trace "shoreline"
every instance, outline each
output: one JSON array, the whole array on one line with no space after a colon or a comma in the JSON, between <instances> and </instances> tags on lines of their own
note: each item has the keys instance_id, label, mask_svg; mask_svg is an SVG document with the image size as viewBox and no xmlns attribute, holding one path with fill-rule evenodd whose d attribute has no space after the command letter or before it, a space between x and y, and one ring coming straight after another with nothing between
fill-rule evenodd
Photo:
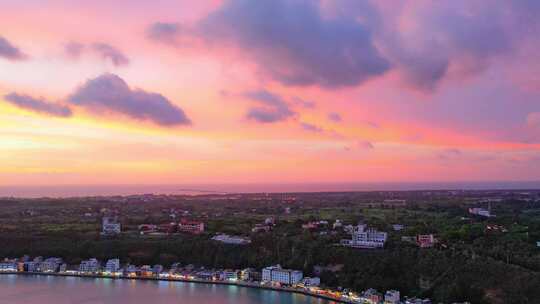
<instances>
[{"instance_id":1,"label":"shoreline","mask_svg":"<svg viewBox=\"0 0 540 304\"><path fill-rule=\"evenodd\" d=\"M350 304L356 304L360 302L354 302L354 301L341 298L336 298L327 295L315 293L308 290L305 290L287 287L268 286L246 282L241 282L219 281L195 279L171 278L141 277L117 276L111 276L95 275L91 274L87 275L83 274L59 273L28 272L0 272L0 275L5 275L44 276L67 277L92 278L122 280L158 281L178 282L191 283L204 284L225 285L249 288L255 288L274 291L300 294L339 303Z\"/></svg>"}]
</instances>

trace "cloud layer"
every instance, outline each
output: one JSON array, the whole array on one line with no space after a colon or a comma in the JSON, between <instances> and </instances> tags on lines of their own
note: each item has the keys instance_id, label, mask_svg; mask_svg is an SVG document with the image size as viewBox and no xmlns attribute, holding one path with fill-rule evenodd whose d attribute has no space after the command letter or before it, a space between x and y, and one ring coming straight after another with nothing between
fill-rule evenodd
<instances>
[{"instance_id":1,"label":"cloud layer","mask_svg":"<svg viewBox=\"0 0 540 304\"><path fill-rule=\"evenodd\" d=\"M283 121L295 116L296 113L290 109L289 105L279 96L265 90L260 90L256 91L244 92L244 97L259 104L248 109L246 116L248 119L263 123L273 123Z\"/></svg>"},{"instance_id":2,"label":"cloud layer","mask_svg":"<svg viewBox=\"0 0 540 304\"><path fill-rule=\"evenodd\" d=\"M150 121L161 126L190 125L191 121L187 116L182 109L173 104L161 94L149 92L139 89L131 89L123 79L114 74L104 74L96 78L87 81L68 97L68 101L75 105L85 108L93 112L104 113L114 113L121 114L133 119Z\"/></svg>"},{"instance_id":3,"label":"cloud layer","mask_svg":"<svg viewBox=\"0 0 540 304\"><path fill-rule=\"evenodd\" d=\"M79 59L82 54L88 51L93 53L102 59L106 61L110 61L113 65L117 67L124 66L128 65L130 62L129 58L122 51L115 47L107 43L101 42L96 42L89 45L74 41L71 41L64 46L65 53L71 58L75 59Z\"/></svg>"},{"instance_id":4,"label":"cloud layer","mask_svg":"<svg viewBox=\"0 0 540 304\"><path fill-rule=\"evenodd\" d=\"M183 48L197 40L204 43L205 47L218 52L232 47L255 63L263 74L283 84L294 86L315 85L330 88L359 85L372 78L378 78L392 71L398 72L409 87L426 92L434 91L445 79L470 77L481 73L490 67L493 60L507 57L515 53L517 46L525 40L539 39L525 33L537 31L539 22L534 16L540 11L539 5L534 1L497 1L493 4L475 0L401 3L391 6L376 1L317 1L305 0L291 1L281 0L267 1L229 0L194 24L157 22L148 28L148 37L153 40Z\"/></svg>"},{"instance_id":5,"label":"cloud layer","mask_svg":"<svg viewBox=\"0 0 540 304\"><path fill-rule=\"evenodd\" d=\"M14 92L4 96L4 99L8 102L20 108L31 111L52 116L61 117L68 117L72 116L72 112L70 108L64 105L56 104L48 102L42 98L38 99L27 95L21 95Z\"/></svg>"},{"instance_id":6,"label":"cloud layer","mask_svg":"<svg viewBox=\"0 0 540 304\"><path fill-rule=\"evenodd\" d=\"M27 58L27 55L26 55L18 48L11 43L6 39L1 36L0 37L0 57L2 57L6 59L15 61L19 60L23 60Z\"/></svg>"},{"instance_id":7,"label":"cloud layer","mask_svg":"<svg viewBox=\"0 0 540 304\"><path fill-rule=\"evenodd\" d=\"M375 76L383 74L390 68L389 62L382 57L373 44L371 31L353 18L328 19L322 16L316 1L287 1L283 0L265 1L235 0L227 2L220 8L203 19L192 28L184 28L177 24L159 23L153 24L149 29L149 37L158 41L177 44L179 36L194 35L210 45L234 45L240 49L257 63L260 69L277 81L287 85L319 85L327 87L339 87L359 84Z\"/></svg>"}]
</instances>

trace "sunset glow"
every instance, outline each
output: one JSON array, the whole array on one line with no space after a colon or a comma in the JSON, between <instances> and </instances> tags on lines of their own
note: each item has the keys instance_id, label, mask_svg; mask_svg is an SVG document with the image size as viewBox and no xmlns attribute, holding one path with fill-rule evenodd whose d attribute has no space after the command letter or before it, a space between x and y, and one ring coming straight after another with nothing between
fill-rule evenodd
<instances>
[{"instance_id":1,"label":"sunset glow","mask_svg":"<svg viewBox=\"0 0 540 304\"><path fill-rule=\"evenodd\" d=\"M4 0L0 2L0 185L226 183L371 182L540 180L540 31L539 6L536 1L371 1L297 0L160 1Z\"/></svg>"}]
</instances>

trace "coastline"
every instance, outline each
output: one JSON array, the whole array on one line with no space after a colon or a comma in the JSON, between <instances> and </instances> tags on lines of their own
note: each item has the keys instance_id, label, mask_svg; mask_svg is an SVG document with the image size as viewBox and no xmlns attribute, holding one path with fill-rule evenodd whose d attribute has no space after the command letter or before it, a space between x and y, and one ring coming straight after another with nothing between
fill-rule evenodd
<instances>
[{"instance_id":1,"label":"coastline","mask_svg":"<svg viewBox=\"0 0 540 304\"><path fill-rule=\"evenodd\" d=\"M204 284L225 285L249 288L255 288L267 290L300 294L339 303L350 304L360 303L354 301L341 298L337 298L330 296L309 291L309 290L287 287L267 286L254 283L237 281L238 282L226 281L220 281L196 279L176 278L139 277L121 276L108 276L93 274L57 273L29 272L0 272L0 275L44 276L67 277L94 278L104 279L123 280L159 281L178 282Z\"/></svg>"}]
</instances>

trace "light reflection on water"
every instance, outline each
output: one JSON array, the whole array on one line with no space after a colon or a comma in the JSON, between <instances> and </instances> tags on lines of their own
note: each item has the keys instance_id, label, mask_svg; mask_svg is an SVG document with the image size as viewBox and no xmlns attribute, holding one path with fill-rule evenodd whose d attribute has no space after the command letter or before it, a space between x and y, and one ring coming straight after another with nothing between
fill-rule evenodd
<instances>
[{"instance_id":1,"label":"light reflection on water","mask_svg":"<svg viewBox=\"0 0 540 304\"><path fill-rule=\"evenodd\" d=\"M277 303L290 304L334 304L336 303L298 294L234 286L177 282L155 281L122 280L87 278L43 276L0 275L0 304L112 304L167 304L171 303L192 304L271 304Z\"/></svg>"}]
</instances>

